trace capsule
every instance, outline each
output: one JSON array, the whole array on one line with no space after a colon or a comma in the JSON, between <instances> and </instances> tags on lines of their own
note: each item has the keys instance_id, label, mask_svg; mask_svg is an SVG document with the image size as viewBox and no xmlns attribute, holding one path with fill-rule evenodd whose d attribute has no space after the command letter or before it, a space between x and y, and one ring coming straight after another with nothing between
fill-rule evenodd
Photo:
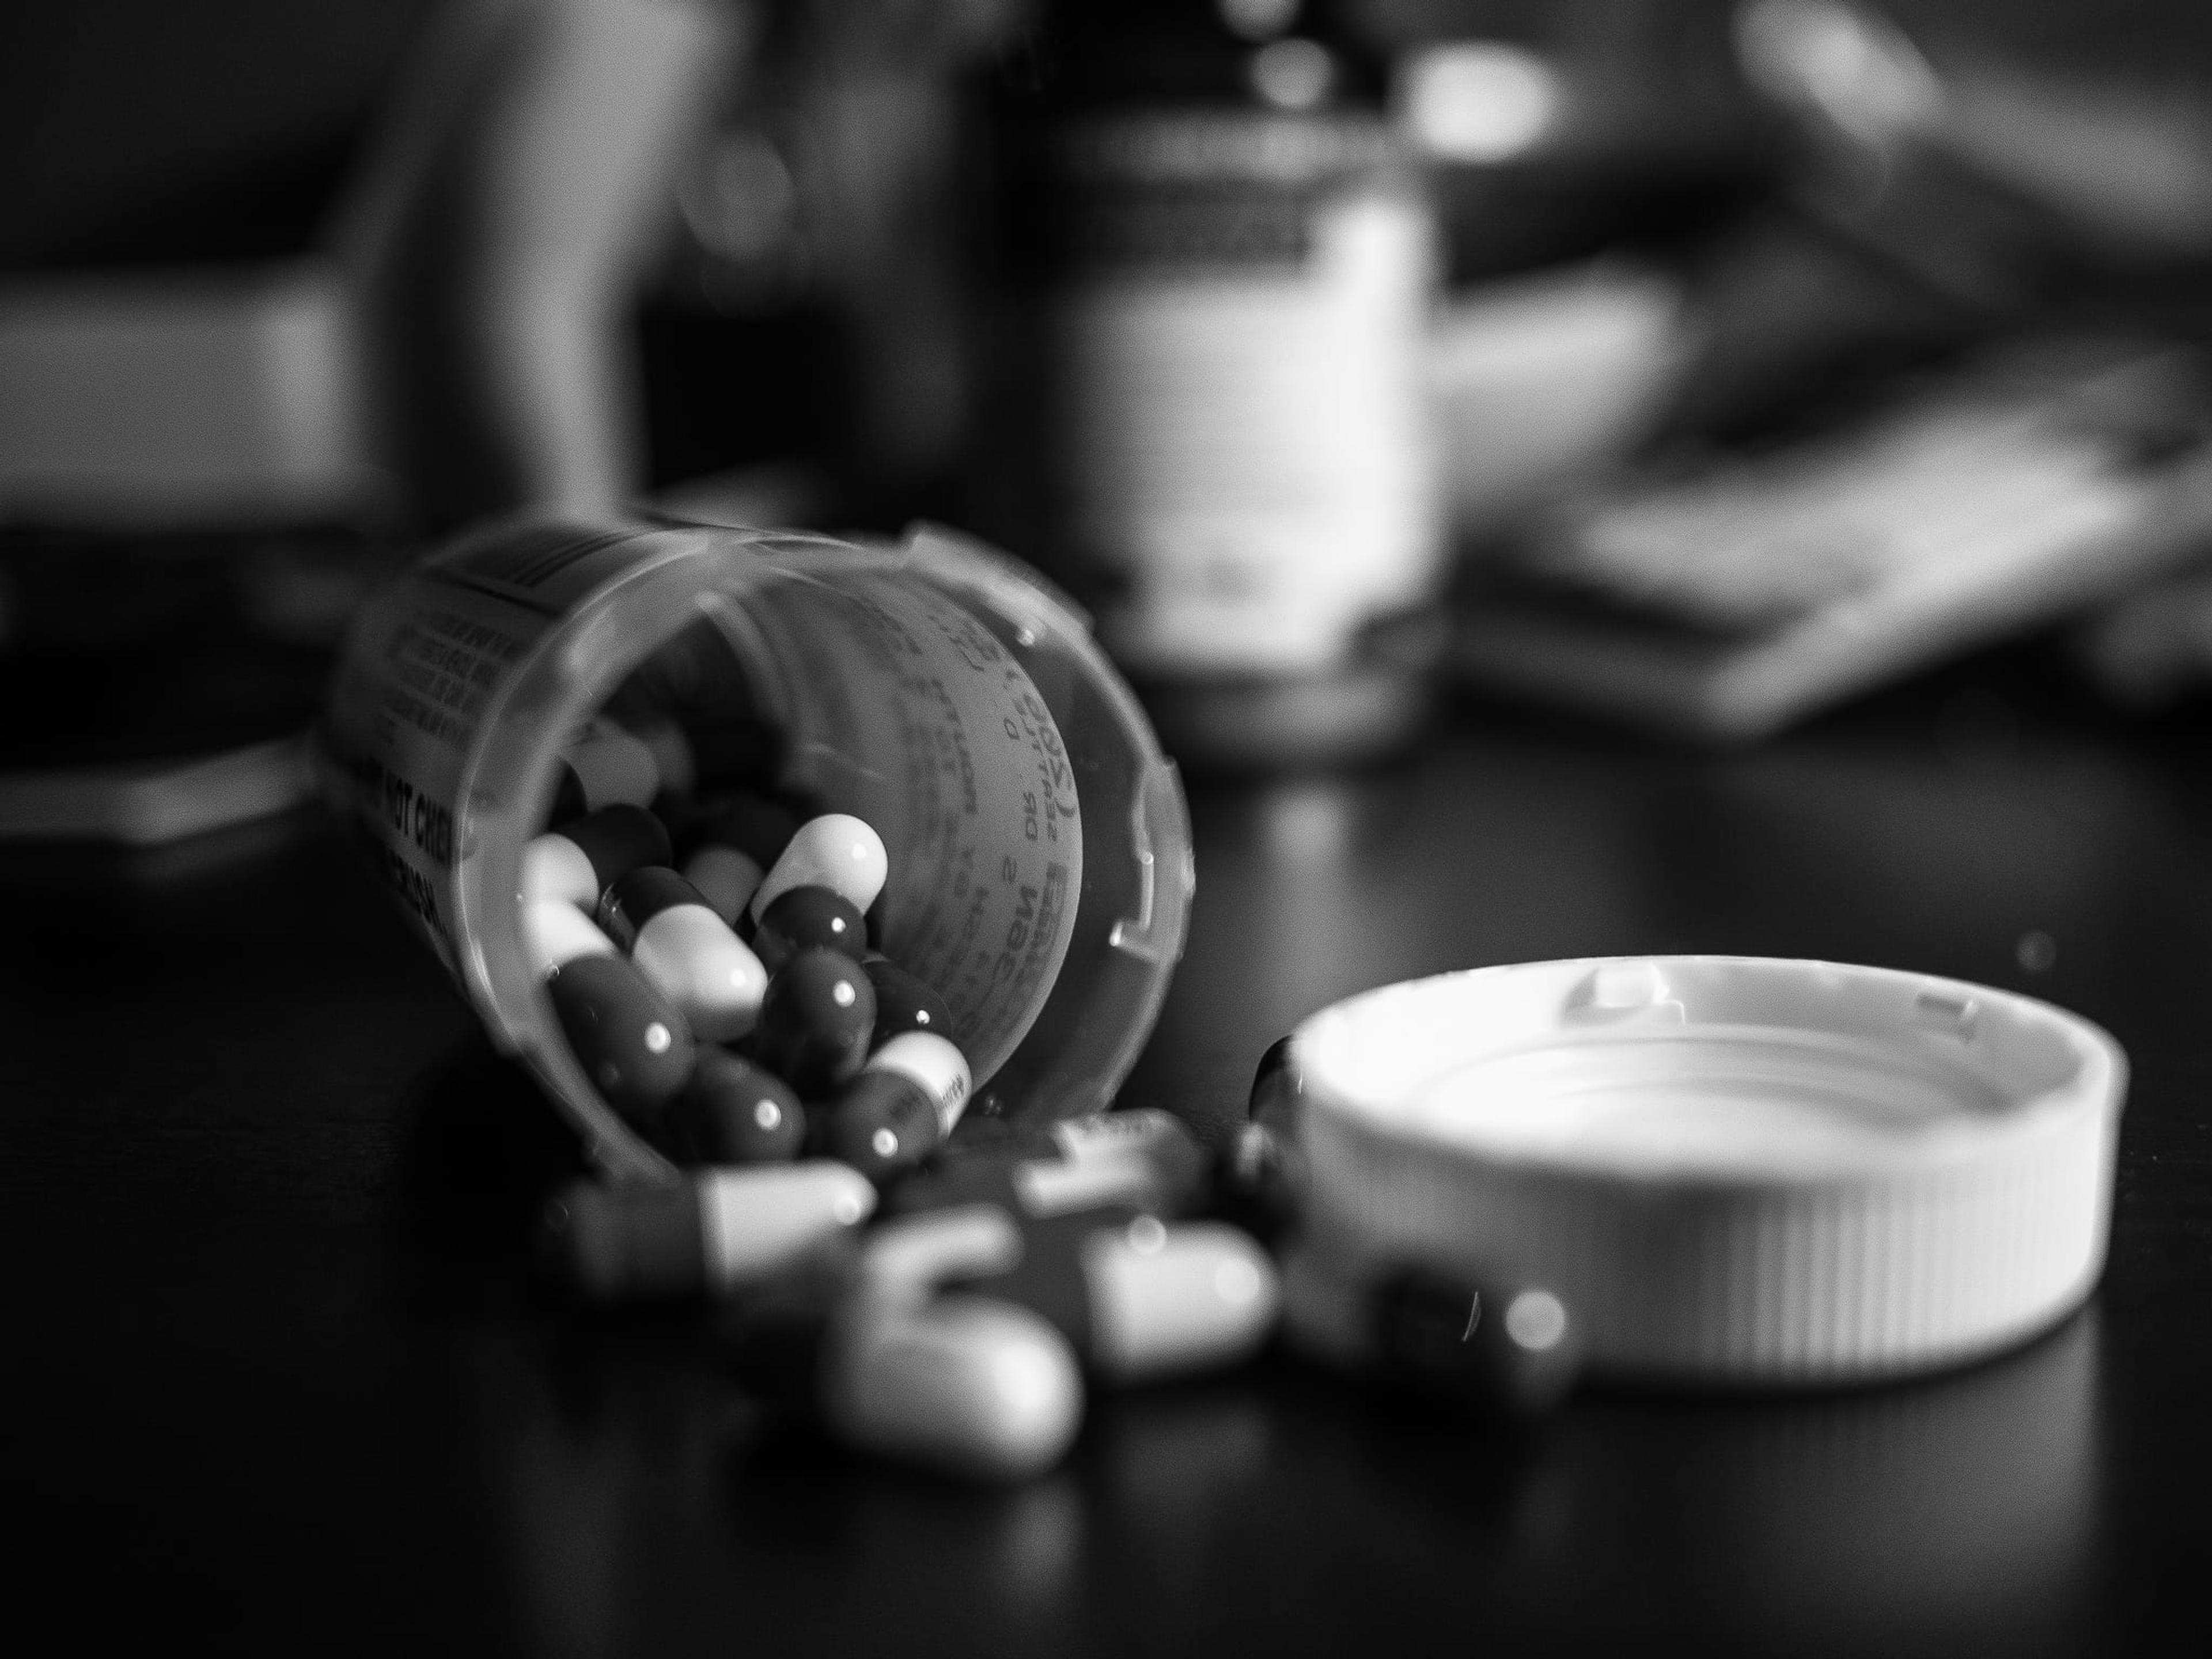
<instances>
[{"instance_id":1,"label":"capsule","mask_svg":"<svg viewBox=\"0 0 2212 1659\"><path fill-rule=\"evenodd\" d=\"M983 1202L881 1219L864 1237L851 1268L852 1281L871 1294L928 1297L949 1280L1006 1273L1018 1266L1025 1249L1021 1229L1007 1208Z\"/></svg>"},{"instance_id":2,"label":"capsule","mask_svg":"<svg viewBox=\"0 0 2212 1659\"><path fill-rule=\"evenodd\" d=\"M1064 1457L1081 1425L1085 1391L1079 1367L1065 1339L1049 1323L1023 1308L958 1294L928 1298L863 1294L847 1297L829 1310L805 1303L750 1310L727 1341L740 1383L759 1393L812 1406L825 1429L851 1447L978 1482L1010 1482L1040 1475Z\"/></svg>"},{"instance_id":3,"label":"capsule","mask_svg":"<svg viewBox=\"0 0 2212 1659\"><path fill-rule=\"evenodd\" d=\"M629 723L626 729L653 758L658 787L657 792L688 799L696 788L698 775L697 760L690 740L682 726L664 715Z\"/></svg>"},{"instance_id":4,"label":"capsule","mask_svg":"<svg viewBox=\"0 0 2212 1659\"><path fill-rule=\"evenodd\" d=\"M931 1094L896 1073L863 1072L816 1115L815 1144L822 1154L844 1162L881 1186L901 1179L926 1160L942 1141L941 1119Z\"/></svg>"},{"instance_id":5,"label":"capsule","mask_svg":"<svg viewBox=\"0 0 2212 1659\"><path fill-rule=\"evenodd\" d=\"M981 1148L949 1152L939 1170L927 1177L915 1200L927 1202L936 1183L978 1183L978 1194L1018 1178L1024 1187L1026 1212L1042 1214L1084 1206L1073 1194L1092 1190L1114 1192L1115 1199L1170 1218L1193 1214L1209 1199L1209 1158L1179 1119L1158 1109L1132 1109L1079 1117Z\"/></svg>"},{"instance_id":6,"label":"capsule","mask_svg":"<svg viewBox=\"0 0 2212 1659\"><path fill-rule=\"evenodd\" d=\"M590 1300L617 1301L722 1293L756 1286L793 1269L860 1225L875 1207L873 1188L854 1172L832 1162L705 1170L671 1185L572 1183L548 1206L546 1226L572 1283Z\"/></svg>"},{"instance_id":7,"label":"capsule","mask_svg":"<svg viewBox=\"0 0 2212 1659\"><path fill-rule=\"evenodd\" d=\"M1025 1256L1012 1273L963 1281L961 1289L1030 1306L1063 1332L1091 1371L1109 1384L1131 1384L1229 1367L1250 1358L1266 1340L1277 1314L1279 1291L1273 1264L1253 1240L1232 1227L1205 1221L1170 1226L1153 1216L1138 1215L1101 1225L1079 1217L1024 1226Z\"/></svg>"},{"instance_id":8,"label":"capsule","mask_svg":"<svg viewBox=\"0 0 2212 1659\"><path fill-rule=\"evenodd\" d=\"M754 1040L758 1058L809 1099L825 1097L858 1073L865 1060L875 1014L872 988L857 963L839 952L817 949L799 951L769 979Z\"/></svg>"},{"instance_id":9,"label":"capsule","mask_svg":"<svg viewBox=\"0 0 2212 1659\"><path fill-rule=\"evenodd\" d=\"M970 1097L972 1080L969 1062L957 1047L944 1036L927 1032L908 1032L895 1037L872 1051L851 1089L878 1086L876 1079L884 1079L884 1087L895 1083L921 1094L939 1119L942 1136L949 1136L959 1122Z\"/></svg>"},{"instance_id":10,"label":"capsule","mask_svg":"<svg viewBox=\"0 0 2212 1659\"><path fill-rule=\"evenodd\" d=\"M846 898L857 910L865 913L884 886L889 862L883 842L873 829L860 818L847 814L833 813L818 816L800 825L754 895L750 910L757 921L769 905L792 888L811 885L829 887Z\"/></svg>"},{"instance_id":11,"label":"capsule","mask_svg":"<svg viewBox=\"0 0 2212 1659\"><path fill-rule=\"evenodd\" d=\"M628 873L609 886L599 906L599 921L614 943L625 949L641 972L683 1010L696 1035L709 1042L732 1041L750 1033L758 1017L769 976L760 960L678 873L664 866L646 866Z\"/></svg>"},{"instance_id":12,"label":"capsule","mask_svg":"<svg viewBox=\"0 0 2212 1659\"><path fill-rule=\"evenodd\" d=\"M1573 1385L1581 1367L1582 1336L1562 1300L1550 1290L1503 1274L1476 1275L1454 1269L1405 1264L1350 1272L1309 1241L1288 1252L1283 1267L1285 1332L1292 1346L1309 1356L1370 1375L1417 1393L1494 1414L1526 1418L1555 1407Z\"/></svg>"},{"instance_id":13,"label":"capsule","mask_svg":"<svg viewBox=\"0 0 2212 1659\"><path fill-rule=\"evenodd\" d=\"M613 949L612 943L574 908L553 900L526 907L523 917L524 946L532 967L543 976L558 1022L572 1052L599 1092L615 1109L640 1125L653 1125L663 1106L683 1088L693 1068L696 1042L682 1012Z\"/></svg>"},{"instance_id":14,"label":"capsule","mask_svg":"<svg viewBox=\"0 0 2212 1659\"><path fill-rule=\"evenodd\" d=\"M1079 1161L997 1152L945 1157L935 1169L901 1182L885 1199L888 1212L902 1216L982 1205L1027 1218L1045 1218L1117 1206L1133 1212L1162 1212L1165 1207L1163 1188L1152 1168L1141 1159L1127 1158Z\"/></svg>"},{"instance_id":15,"label":"capsule","mask_svg":"<svg viewBox=\"0 0 2212 1659\"><path fill-rule=\"evenodd\" d=\"M583 738L564 753L556 787L554 815L556 822L619 804L646 807L660 791L659 772L652 750L635 736L610 721L594 721Z\"/></svg>"},{"instance_id":16,"label":"capsule","mask_svg":"<svg viewBox=\"0 0 2212 1659\"><path fill-rule=\"evenodd\" d=\"M761 911L752 935L753 947L772 970L800 950L819 948L835 950L860 962L867 945L867 928L860 911L839 893L827 887L811 885L789 888Z\"/></svg>"},{"instance_id":17,"label":"capsule","mask_svg":"<svg viewBox=\"0 0 2212 1659\"><path fill-rule=\"evenodd\" d=\"M863 967L876 993L878 1012L871 1047L879 1046L892 1037L908 1031L929 1031L956 1041L950 1007L936 991L918 975L906 970L878 952L863 957Z\"/></svg>"},{"instance_id":18,"label":"capsule","mask_svg":"<svg viewBox=\"0 0 2212 1659\"><path fill-rule=\"evenodd\" d=\"M589 912L596 908L603 893L616 880L638 867L667 864L672 853L667 832L658 818L638 806L621 805L563 823L560 829L534 837L523 849L520 889L525 902L556 899Z\"/></svg>"},{"instance_id":19,"label":"capsule","mask_svg":"<svg viewBox=\"0 0 2212 1659\"><path fill-rule=\"evenodd\" d=\"M720 1048L702 1049L691 1080L670 1109L670 1141L684 1161L717 1166L789 1162L800 1156L808 1125L800 1097L783 1080L755 1064Z\"/></svg>"},{"instance_id":20,"label":"capsule","mask_svg":"<svg viewBox=\"0 0 2212 1659\"><path fill-rule=\"evenodd\" d=\"M710 842L699 846L683 864L683 874L699 891L708 906L726 924L734 928L746 912L748 903L765 872L760 864L747 854L728 846Z\"/></svg>"}]
</instances>

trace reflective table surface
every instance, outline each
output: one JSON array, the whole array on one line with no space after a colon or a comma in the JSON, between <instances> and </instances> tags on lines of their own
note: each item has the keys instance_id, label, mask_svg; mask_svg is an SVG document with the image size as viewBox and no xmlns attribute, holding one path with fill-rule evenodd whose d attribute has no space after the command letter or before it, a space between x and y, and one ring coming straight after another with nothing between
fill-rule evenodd
<instances>
[{"instance_id":1,"label":"reflective table surface","mask_svg":"<svg viewBox=\"0 0 2212 1659\"><path fill-rule=\"evenodd\" d=\"M2212 750L2186 721L2136 732L2037 712L1968 673L1743 755L1704 755L1467 710L1414 760L1352 776L1194 784L1200 892L1188 958L1124 1101L1169 1107L1218 1143L1263 1048L1303 1015L1353 989L1457 966L1589 954L1722 951L1865 960L2047 996L2106 1025L2132 1058L2110 1267L2085 1310L2019 1353L1935 1380L1859 1391L1727 1395L1585 1389L1542 1428L1515 1433L1406 1406L1273 1353L1237 1375L1095 1399L1073 1457L1033 1486L981 1492L852 1457L737 1392L693 1328L667 1316L582 1318L537 1273L531 1223L578 1157L564 1130L502 1060L332 829L313 813L149 854L17 848L0 854L13 934L0 1012L0 1212L12 1315L4 1349L18 1624L61 1650L197 1638L239 1650L567 1654L754 1652L1287 1653L1606 1650L2100 1653L2203 1648L2212 1621L2201 1578L2212 1442Z\"/></svg>"}]
</instances>

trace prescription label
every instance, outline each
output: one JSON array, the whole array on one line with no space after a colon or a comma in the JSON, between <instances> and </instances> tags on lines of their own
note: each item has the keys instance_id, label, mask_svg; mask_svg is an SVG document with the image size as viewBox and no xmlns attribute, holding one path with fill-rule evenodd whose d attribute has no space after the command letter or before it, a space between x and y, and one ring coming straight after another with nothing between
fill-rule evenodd
<instances>
[{"instance_id":1,"label":"prescription label","mask_svg":"<svg viewBox=\"0 0 2212 1659\"><path fill-rule=\"evenodd\" d=\"M1074 775L1060 730L1031 677L989 630L957 603L903 576L851 573L829 583L787 580L744 595L747 651L766 651L791 724L793 784L875 825L891 855L883 910L884 951L945 996L975 1076L989 1077L1018 1046L1039 1012L1069 947L1082 881L1082 824Z\"/></svg>"},{"instance_id":2,"label":"prescription label","mask_svg":"<svg viewBox=\"0 0 2212 1659\"><path fill-rule=\"evenodd\" d=\"M407 915L448 969L459 973L460 932L452 872L469 850L456 826L464 775L489 702L506 676L552 621L534 607L435 578L410 580L387 595L362 619L349 660L370 671L345 676L334 696L325 747L354 823L367 833L378 866Z\"/></svg>"}]
</instances>

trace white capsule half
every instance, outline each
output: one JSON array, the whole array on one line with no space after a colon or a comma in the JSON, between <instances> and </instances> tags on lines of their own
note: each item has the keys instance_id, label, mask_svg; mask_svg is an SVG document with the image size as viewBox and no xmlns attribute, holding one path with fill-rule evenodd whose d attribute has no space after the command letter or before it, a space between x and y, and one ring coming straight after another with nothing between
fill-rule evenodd
<instances>
[{"instance_id":1,"label":"white capsule half","mask_svg":"<svg viewBox=\"0 0 2212 1659\"><path fill-rule=\"evenodd\" d=\"M855 1229L872 1213L877 1200L872 1183L848 1166L828 1159L786 1164L720 1168L703 1172L697 1179L705 1279L710 1288L732 1291L763 1281L799 1266L830 1240Z\"/></svg>"},{"instance_id":2,"label":"white capsule half","mask_svg":"<svg viewBox=\"0 0 2212 1659\"><path fill-rule=\"evenodd\" d=\"M834 1321L823 1357L819 1399L824 1424L855 1448L914 1462L979 1481L1013 1481L1038 1475L1059 1462L1073 1441L1081 1421L1084 1395L1079 1368L1066 1340L1048 1323L1024 1308L956 1294L925 1301L860 1298Z\"/></svg>"},{"instance_id":3,"label":"white capsule half","mask_svg":"<svg viewBox=\"0 0 2212 1659\"><path fill-rule=\"evenodd\" d=\"M854 1289L863 1294L926 1298L947 1279L984 1277L1012 1271L1020 1262L1024 1247L1018 1223L998 1204L979 1203L904 1217L881 1223L870 1231L854 1267Z\"/></svg>"},{"instance_id":4,"label":"white capsule half","mask_svg":"<svg viewBox=\"0 0 2212 1659\"><path fill-rule=\"evenodd\" d=\"M571 961L583 957L617 954L613 942L581 911L563 899L526 902L522 913L523 950L533 975L542 979Z\"/></svg>"},{"instance_id":5,"label":"white capsule half","mask_svg":"<svg viewBox=\"0 0 2212 1659\"><path fill-rule=\"evenodd\" d=\"M752 897L750 912L757 921L768 904L792 888L811 884L831 888L864 914L881 891L888 874L888 856L878 834L863 820L850 815L832 813L813 818L799 827Z\"/></svg>"},{"instance_id":6,"label":"white capsule half","mask_svg":"<svg viewBox=\"0 0 2212 1659\"><path fill-rule=\"evenodd\" d=\"M684 866L682 872L726 924L734 927L765 875L757 861L733 848L712 844L700 848Z\"/></svg>"},{"instance_id":7,"label":"white capsule half","mask_svg":"<svg viewBox=\"0 0 2212 1659\"><path fill-rule=\"evenodd\" d=\"M675 904L653 915L639 927L629 955L643 975L682 1010L697 1037L712 1042L726 1042L748 1035L757 1021L769 976L758 957L706 905Z\"/></svg>"},{"instance_id":8,"label":"white capsule half","mask_svg":"<svg viewBox=\"0 0 2212 1659\"><path fill-rule=\"evenodd\" d=\"M862 1070L888 1072L907 1078L922 1090L935 1108L944 1135L949 1136L965 1109L972 1085L969 1064L958 1048L945 1037L928 1032L907 1032L888 1039L869 1056Z\"/></svg>"},{"instance_id":9,"label":"white capsule half","mask_svg":"<svg viewBox=\"0 0 2212 1659\"><path fill-rule=\"evenodd\" d=\"M585 851L566 836L550 831L531 839L522 849L519 892L525 903L556 901L587 911L596 905L599 896L598 875Z\"/></svg>"},{"instance_id":10,"label":"white capsule half","mask_svg":"<svg viewBox=\"0 0 2212 1659\"><path fill-rule=\"evenodd\" d=\"M1127 1383L1234 1365L1259 1350L1273 1327L1280 1298L1276 1273L1266 1253L1249 1236L1225 1224L1194 1223L1170 1227L1151 1217L1139 1217L1127 1226L1094 1234L1082 1246L1091 1324L1090 1361L1102 1379Z\"/></svg>"},{"instance_id":11,"label":"white capsule half","mask_svg":"<svg viewBox=\"0 0 2212 1659\"><path fill-rule=\"evenodd\" d=\"M1056 1123L1048 1132L1065 1158L1077 1161L1146 1154L1165 1144L1189 1141L1191 1131L1172 1114L1156 1109L1131 1109L1097 1113Z\"/></svg>"},{"instance_id":12,"label":"white capsule half","mask_svg":"<svg viewBox=\"0 0 2212 1659\"><path fill-rule=\"evenodd\" d=\"M654 763L659 790L689 798L696 785L696 762L691 743L681 726L671 720L654 720L625 728L649 753Z\"/></svg>"},{"instance_id":13,"label":"white capsule half","mask_svg":"<svg viewBox=\"0 0 2212 1659\"><path fill-rule=\"evenodd\" d=\"M599 721L563 757L581 787L587 810L595 811L617 803L648 806L659 790L659 774L651 750L633 735L611 724Z\"/></svg>"}]
</instances>

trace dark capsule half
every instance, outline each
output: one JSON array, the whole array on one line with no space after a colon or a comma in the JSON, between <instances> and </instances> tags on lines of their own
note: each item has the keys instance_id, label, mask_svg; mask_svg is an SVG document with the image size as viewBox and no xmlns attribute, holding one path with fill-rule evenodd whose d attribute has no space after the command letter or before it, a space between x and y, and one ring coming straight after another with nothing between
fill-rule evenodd
<instances>
[{"instance_id":1,"label":"dark capsule half","mask_svg":"<svg viewBox=\"0 0 2212 1659\"><path fill-rule=\"evenodd\" d=\"M1425 1267L1408 1267L1383 1277L1372 1289L1369 1305L1374 1351L1388 1375L1416 1391L1510 1416L1534 1416L1554 1406L1571 1387L1580 1368L1581 1341L1564 1304L1548 1291L1510 1281L1478 1282L1471 1278Z\"/></svg>"},{"instance_id":2,"label":"dark capsule half","mask_svg":"<svg viewBox=\"0 0 2212 1659\"><path fill-rule=\"evenodd\" d=\"M595 1088L615 1110L650 1133L657 1129L661 1109L683 1089L693 1069L696 1044L684 1017L623 957L601 955L576 957L558 968L547 980L547 989L568 1044Z\"/></svg>"},{"instance_id":3,"label":"dark capsule half","mask_svg":"<svg viewBox=\"0 0 2212 1659\"><path fill-rule=\"evenodd\" d=\"M758 1058L808 1100L828 1096L858 1073L866 1060L876 1013L873 989L856 961L839 952L818 948L797 952L769 980L753 1039Z\"/></svg>"},{"instance_id":4,"label":"dark capsule half","mask_svg":"<svg viewBox=\"0 0 2212 1659\"><path fill-rule=\"evenodd\" d=\"M859 962L867 945L867 931L861 912L847 899L830 888L810 885L793 888L781 894L761 912L751 940L752 948L771 973L802 950L825 949L838 951Z\"/></svg>"},{"instance_id":5,"label":"dark capsule half","mask_svg":"<svg viewBox=\"0 0 2212 1659\"><path fill-rule=\"evenodd\" d=\"M799 1094L782 1080L762 1066L711 1046L701 1051L692 1079L669 1110L669 1146L679 1160L716 1166L785 1162L798 1158L806 1138L807 1119Z\"/></svg>"},{"instance_id":6,"label":"dark capsule half","mask_svg":"<svg viewBox=\"0 0 2212 1659\"><path fill-rule=\"evenodd\" d=\"M876 993L878 1012L871 1048L879 1046L890 1037L909 1031L927 1031L957 1042L948 1004L925 981L878 954L864 961L863 966Z\"/></svg>"}]
</instances>

